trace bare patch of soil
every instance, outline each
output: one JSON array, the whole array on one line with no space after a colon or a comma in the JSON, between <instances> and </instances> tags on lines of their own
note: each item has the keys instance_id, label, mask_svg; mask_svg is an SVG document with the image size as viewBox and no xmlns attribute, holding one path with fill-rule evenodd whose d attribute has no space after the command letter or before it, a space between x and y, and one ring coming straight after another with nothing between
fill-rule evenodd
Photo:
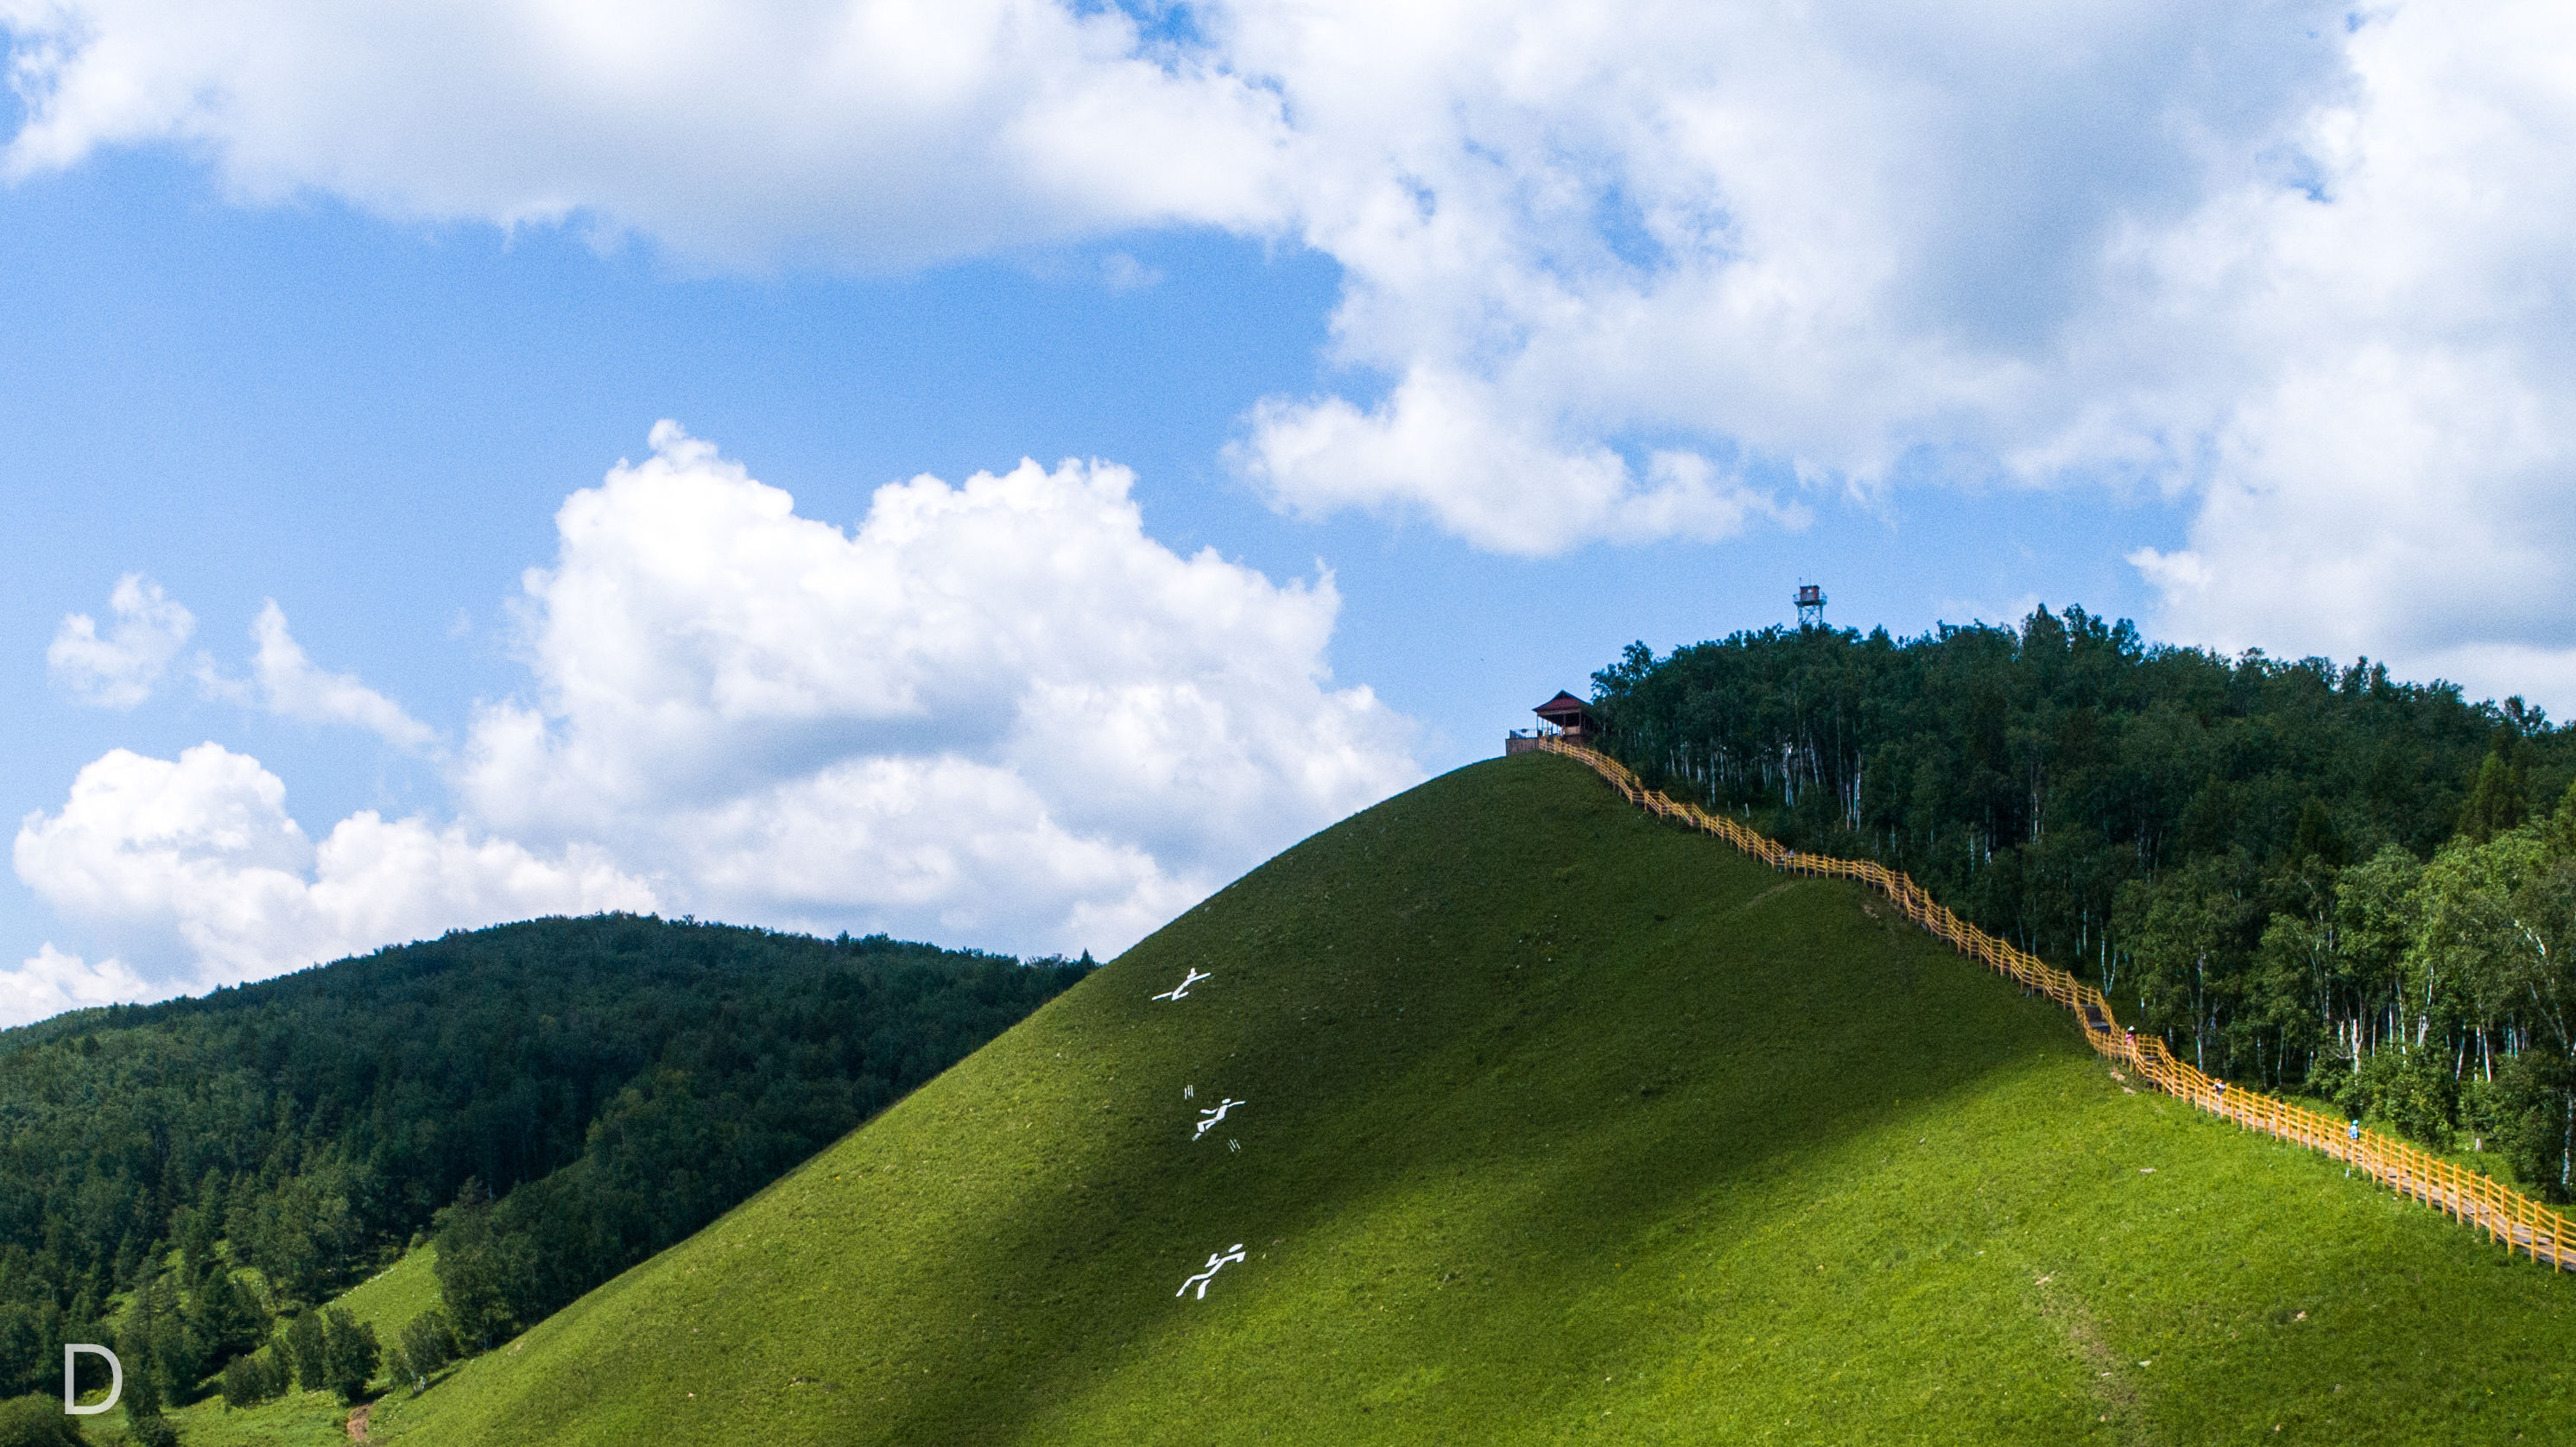
<instances>
[{"instance_id":1,"label":"bare patch of soil","mask_svg":"<svg viewBox=\"0 0 2576 1447\"><path fill-rule=\"evenodd\" d=\"M2156 1447L2157 1439L2147 1427L2133 1365L2113 1351L2081 1299L2043 1274L2034 1286L2040 1314L2061 1332L2076 1349L2091 1376L2090 1387L2102 1421L2109 1423L2122 1447Z\"/></svg>"}]
</instances>

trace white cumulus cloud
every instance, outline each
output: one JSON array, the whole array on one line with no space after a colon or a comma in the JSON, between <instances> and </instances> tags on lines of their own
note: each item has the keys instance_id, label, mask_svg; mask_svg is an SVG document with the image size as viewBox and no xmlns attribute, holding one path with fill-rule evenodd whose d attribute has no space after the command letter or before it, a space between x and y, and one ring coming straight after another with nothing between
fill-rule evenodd
<instances>
[{"instance_id":1,"label":"white cumulus cloud","mask_svg":"<svg viewBox=\"0 0 2576 1447\"><path fill-rule=\"evenodd\" d=\"M2184 549L2134 557L2162 597L2165 630L2225 646L2380 657L2412 675L2442 674L2484 693L2524 692L2564 711L2576 705L2576 350L2576 83L2576 13L2557 6L2488 5L2445 9L2408 5L2375 17L2350 35L2351 90L2303 121L2304 150L2316 159L2315 195L2250 188L2225 198L2144 255L2172 296L2214 277L2204 300L2225 317L2193 319L2218 341L2236 385L2212 411L2200 502Z\"/></svg>"},{"instance_id":2,"label":"white cumulus cloud","mask_svg":"<svg viewBox=\"0 0 2576 1447\"><path fill-rule=\"evenodd\" d=\"M112 988L128 999L259 978L391 943L530 916L654 908L653 891L591 850L573 847L544 857L513 843L411 818L389 821L368 810L343 819L317 845L285 810L285 784L252 758L206 742L169 761L114 749L80 770L61 809L26 816L12 852L17 876L64 917L91 927L125 965L102 965L93 991ZM50 978L79 979L57 960Z\"/></svg>"},{"instance_id":3,"label":"white cumulus cloud","mask_svg":"<svg viewBox=\"0 0 2576 1447\"><path fill-rule=\"evenodd\" d=\"M1443 371L1410 373L1382 405L1366 413L1342 398L1264 401L1251 415L1252 439L1230 449L1233 461L1291 511L1322 515L1348 506L1390 513L1419 508L1451 532L1489 550L1543 555L1587 540L1638 541L1674 536L1710 541L1733 537L1758 520L1799 528L1811 517L1808 508L1722 472L1706 455L1686 450L1655 450L1641 471L1616 449L1599 443L1570 443L1501 410L1506 400L1487 385Z\"/></svg>"},{"instance_id":4,"label":"white cumulus cloud","mask_svg":"<svg viewBox=\"0 0 2576 1447\"><path fill-rule=\"evenodd\" d=\"M347 725L371 730L403 749L426 750L436 743L436 733L389 699L364 685L353 674L328 672L315 665L291 633L282 610L273 599L266 600L250 631L255 647L249 681L222 676L201 654L198 679L209 694L243 704L257 704L276 714L306 722Z\"/></svg>"},{"instance_id":5,"label":"white cumulus cloud","mask_svg":"<svg viewBox=\"0 0 2576 1447\"><path fill-rule=\"evenodd\" d=\"M305 0L0 0L27 117L4 155L16 175L71 165L103 145L171 140L211 156L234 188L257 198L325 188L397 215L478 218L509 226L584 218L613 229L637 228L698 257L756 266L797 258L882 267L1161 222L1263 227L1284 215L1268 154L1282 142L1277 95L1226 72L1203 53L1147 44L1120 9L1019 0L850 0L780 6L677 0L650 6L462 0L382 10Z\"/></svg>"},{"instance_id":6,"label":"white cumulus cloud","mask_svg":"<svg viewBox=\"0 0 2576 1447\"><path fill-rule=\"evenodd\" d=\"M185 607L167 598L159 585L135 573L120 578L111 593L110 607L115 620L103 637L91 615L76 613L64 617L46 653L51 676L86 703L127 710L143 702L194 628L194 618Z\"/></svg>"},{"instance_id":7,"label":"white cumulus cloud","mask_svg":"<svg viewBox=\"0 0 2576 1447\"><path fill-rule=\"evenodd\" d=\"M1341 265L1328 390L1253 405L1231 457L1284 510L1418 514L1484 548L1517 553L1800 524L1799 488L1877 490L1918 481L2161 489L2193 513L2188 536L2141 555L2163 601L2160 631L2196 641L2373 654L2496 688L2576 663L2576 578L2565 565L2576 484L2576 316L2576 9L2540 0L2342 6L2141 0L2043 8L1989 1L1907 11L1863 3L1234 0L1130 12L1033 0L823 0L797 7L426 4L389 16L300 0L0 0L27 115L7 153L18 175L73 164L103 146L173 141L204 155L250 197L323 189L392 214L631 227L710 265L905 265L1160 225L1298 238Z\"/></svg>"},{"instance_id":8,"label":"white cumulus cloud","mask_svg":"<svg viewBox=\"0 0 2576 1447\"><path fill-rule=\"evenodd\" d=\"M928 476L881 488L855 531L795 514L793 500L666 421L654 430L652 456L571 497L558 514L559 557L526 581L536 700L489 706L477 720L461 780L462 798L490 826L522 840L598 841L702 914L831 928L845 923L1011 949L1117 949L1297 837L1420 777L1406 750L1409 726L1364 688L1331 688L1324 655L1339 603L1329 578L1281 586L1210 551L1182 558L1146 536L1125 469L1072 463L946 483Z\"/></svg>"},{"instance_id":9,"label":"white cumulus cloud","mask_svg":"<svg viewBox=\"0 0 2576 1447\"><path fill-rule=\"evenodd\" d=\"M1278 848L1417 779L1408 723L1363 688L1334 688L1325 658L1339 603L1329 575L1280 585L1209 550L1182 557L1147 536L1126 470L1093 462L886 485L854 529L796 515L793 500L667 421L652 430L652 454L563 503L552 565L529 571L516 609L533 684L527 698L486 703L456 756L390 700L309 660L273 601L260 614L248 679L205 673L210 689L291 717L364 726L440 759L470 825L354 812L316 841L286 809L286 783L255 759L210 741L165 760L115 748L80 770L60 807L24 817L13 850L17 877L92 941L95 964L51 946L0 980L0 1018L213 987L454 929L543 914L660 909L791 927L872 929L1017 951L1119 950Z\"/></svg>"},{"instance_id":10,"label":"white cumulus cloud","mask_svg":"<svg viewBox=\"0 0 2576 1447\"><path fill-rule=\"evenodd\" d=\"M2124 2L2037 12L2024 5L1974 4L1909 13L1860 4L1526 3L1469 6L1242 5L1228 44L1238 65L1279 79L1295 117L1303 234L1345 265L1336 354L1392 384L1368 406L1340 397L1272 399L1252 414L1237 457L1286 506L1412 508L1491 549L1543 554L1597 539L1721 535L1785 509L1758 485L1675 487L1649 461L1693 457L1705 476L1797 478L1873 489L1925 456L1982 478L2017 470L2080 423L2098 434L2077 465L2126 472L2173 461L2163 427L2211 423L2190 338L2132 344L2173 298L2138 286L2121 261L2139 236L2161 236L2251 182L2280 187L2301 115L2340 92L2337 46L2292 8Z\"/></svg>"},{"instance_id":11,"label":"white cumulus cloud","mask_svg":"<svg viewBox=\"0 0 2576 1447\"><path fill-rule=\"evenodd\" d=\"M23 1025L74 1009L151 1000L173 992L156 987L113 958L90 964L77 955L63 953L49 942L14 970L0 970L0 1029Z\"/></svg>"}]
</instances>

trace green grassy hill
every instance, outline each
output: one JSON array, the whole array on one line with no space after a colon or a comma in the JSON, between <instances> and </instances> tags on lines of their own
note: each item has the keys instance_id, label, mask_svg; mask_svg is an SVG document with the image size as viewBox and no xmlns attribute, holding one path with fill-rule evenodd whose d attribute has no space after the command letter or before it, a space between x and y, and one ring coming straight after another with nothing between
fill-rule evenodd
<instances>
[{"instance_id":1,"label":"green grassy hill","mask_svg":"<svg viewBox=\"0 0 2576 1447\"><path fill-rule=\"evenodd\" d=\"M1631 810L1572 762L1528 755L1460 770L1336 826L1239 881L698 1235L620 1277L424 1394L379 1405L378 1434L400 1443L794 1443L2357 1442L2576 1441L2576 1287L2304 1154L2115 1083L2062 1013L1967 964L1841 884L1788 880ZM1174 1291L1239 1242L1201 1300ZM1181 1001L1153 1001L1193 969L1209 973ZM1194 1142L1200 1110L1245 1100Z\"/></svg>"}]
</instances>

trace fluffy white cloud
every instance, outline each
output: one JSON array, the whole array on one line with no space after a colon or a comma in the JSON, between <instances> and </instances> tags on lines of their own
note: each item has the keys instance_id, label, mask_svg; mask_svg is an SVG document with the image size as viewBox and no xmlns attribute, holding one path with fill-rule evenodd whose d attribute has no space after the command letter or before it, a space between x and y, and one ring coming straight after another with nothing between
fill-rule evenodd
<instances>
[{"instance_id":1,"label":"fluffy white cloud","mask_svg":"<svg viewBox=\"0 0 2576 1447\"><path fill-rule=\"evenodd\" d=\"M207 742L166 761L115 749L80 770L61 809L28 815L15 838L14 863L19 878L67 918L90 926L129 966L101 965L87 988L128 999L263 977L393 942L533 915L654 908L652 890L590 850L574 848L544 858L520 846L409 818L390 822L367 810L341 821L317 846L284 810L284 784L255 760ZM68 994L82 976L57 959L42 975Z\"/></svg>"},{"instance_id":2,"label":"fluffy white cloud","mask_svg":"<svg viewBox=\"0 0 2576 1447\"><path fill-rule=\"evenodd\" d=\"M61 952L49 941L15 970L0 970L0 1029L23 1025L73 1009L150 1000L172 993L169 989L156 987L113 958L91 965L78 956Z\"/></svg>"},{"instance_id":3,"label":"fluffy white cloud","mask_svg":"<svg viewBox=\"0 0 2576 1447\"><path fill-rule=\"evenodd\" d=\"M612 229L639 228L696 256L757 266L795 257L882 266L1168 221L1266 227L1283 214L1268 154L1281 143L1278 96L1217 69L1200 52L1146 44L1121 10L1024 0L872 0L756 6L680 0L643 7L576 0L535 6L486 0L368 10L314 0L0 0L27 117L4 159L15 175L72 164L104 144L172 140L207 153L241 193L266 199L321 187L399 215L480 218L511 226L585 216Z\"/></svg>"},{"instance_id":4,"label":"fluffy white cloud","mask_svg":"<svg viewBox=\"0 0 2576 1447\"><path fill-rule=\"evenodd\" d=\"M478 829L356 812L316 843L285 809L285 784L253 758L208 742L167 760L114 749L80 771L60 809L28 814L14 840L17 877L98 944L99 965L50 947L0 979L0 1021L244 980L454 928L551 913L670 909L780 925L877 929L1012 950L1119 950L1273 850L1420 777L1406 750L1409 726L1362 688L1332 689L1323 658L1339 604L1329 577L1281 586L1210 551L1182 558L1147 537L1124 469L1070 463L947 484L929 476L882 488L854 532L795 515L792 501L667 421L652 432L653 455L566 500L554 565L528 573L521 607L533 697L484 706L451 778ZM428 729L353 678L315 667L272 602L251 630L258 645L247 681L206 674L210 688L293 717L365 726L412 748L433 745Z\"/></svg>"},{"instance_id":5,"label":"fluffy white cloud","mask_svg":"<svg viewBox=\"0 0 2576 1447\"><path fill-rule=\"evenodd\" d=\"M1612 3L1574 7L1533 4L1406 7L1368 19L1360 6L1242 6L1231 54L1252 73L1280 76L1299 130L1304 233L1347 268L1335 335L1341 359L1394 379L1374 408L1335 398L1272 401L1254 414L1239 453L1248 472L1291 507L1413 506L1488 547L1541 554L1596 539L1721 534L1774 510L1759 488L1679 487L1655 473L1692 458L1705 478L1741 467L1871 488L1922 456L1983 476L2020 469L2080 424L2100 435L2069 461L2080 469L2168 464L2159 427L2210 423L2204 392L2147 410L2142 397L2190 379L2186 338L2137 349L2130 332L2170 300L2123 273L2123 252L2250 183L2279 187L2288 128L2336 84L2337 49L2294 12L2210 3L2096 5L2039 14L2020 4L1899 12L1866 5Z\"/></svg>"},{"instance_id":6,"label":"fluffy white cloud","mask_svg":"<svg viewBox=\"0 0 2576 1447\"><path fill-rule=\"evenodd\" d=\"M1184 559L1146 536L1125 469L1095 464L978 475L955 487L929 476L881 488L855 532L795 515L792 500L666 421L653 431L653 456L570 498L558 514L559 558L526 580L537 703L493 705L478 718L462 777L463 798L492 827L524 840L598 841L664 880L673 903L725 918L880 928L1007 948L1118 949L1269 852L1419 777L1405 747L1407 726L1363 688L1330 689L1323 655L1339 603L1329 580L1281 586L1208 550Z\"/></svg>"},{"instance_id":7,"label":"fluffy white cloud","mask_svg":"<svg viewBox=\"0 0 2576 1447\"><path fill-rule=\"evenodd\" d=\"M1712 541L1735 535L1757 519L1800 528L1809 518L1808 509L1723 474L1704 454L1679 450L1653 450L1641 477L1621 453L1604 444L1568 442L1501 410L1506 400L1491 387L1445 370L1410 372L1382 406L1365 413L1343 398L1262 402L1251 415L1252 440L1230 447L1231 459L1291 510L1318 515L1349 506L1389 512L1417 506L1449 530L1482 547L1504 552L1545 553L1594 538L1628 542L1676 536Z\"/></svg>"},{"instance_id":8,"label":"fluffy white cloud","mask_svg":"<svg viewBox=\"0 0 2576 1447\"><path fill-rule=\"evenodd\" d=\"M297 0L220 7L164 0L0 0L29 114L8 155L19 172L69 164L101 145L170 138L201 149L251 195L321 187L401 215L602 219L719 264L918 261L1125 227L1193 223L1302 238L1344 267L1333 354L1382 390L1266 400L1247 415L1235 462L1284 509L1417 512L1489 549L1538 554L1589 543L1797 524L1781 479L1873 490L1900 478L2163 487L2198 513L2184 548L2138 556L2165 597L2162 631L2208 642L2382 654L2405 666L2559 671L2576 655L2576 581L2568 571L2576 196L2576 9L2535 0L2346 7L2145 0L2042 9L1990 1L1909 11L1862 3L1231 0L1162 11L1150 40L1120 10L1004 0L939 7L833 0L793 8L429 5L389 18Z\"/></svg>"},{"instance_id":9,"label":"fluffy white cloud","mask_svg":"<svg viewBox=\"0 0 2576 1447\"><path fill-rule=\"evenodd\" d=\"M51 676L86 703L127 710L143 702L195 627L188 609L166 597L161 587L138 574L126 574L115 584L109 603L116 620L102 638L92 616L76 613L64 617L46 653Z\"/></svg>"},{"instance_id":10,"label":"fluffy white cloud","mask_svg":"<svg viewBox=\"0 0 2576 1447\"><path fill-rule=\"evenodd\" d=\"M256 704L283 716L307 722L356 726L373 731L401 748L426 751L436 743L436 733L389 699L362 684L353 674L328 672L316 666L292 636L281 608L270 598L250 628L255 647L249 681L226 678L216 670L211 660L200 656L199 681L209 694L244 704Z\"/></svg>"},{"instance_id":11,"label":"fluffy white cloud","mask_svg":"<svg viewBox=\"0 0 2576 1447\"><path fill-rule=\"evenodd\" d=\"M2444 674L2482 693L2526 692L2566 711L2576 700L2576 362L2576 254L2569 220L2576 206L2576 14L2560 6L2402 7L2354 30L2348 43L2352 88L2303 122L2317 196L2250 188L2223 199L2141 257L2173 297L2200 287L2211 315L2190 318L2199 335L2216 338L2233 386L2211 410L2202 498L2185 550L2133 557L2163 594L2168 630L2220 644L2380 657L2412 674Z\"/></svg>"},{"instance_id":12,"label":"fluffy white cloud","mask_svg":"<svg viewBox=\"0 0 2576 1447\"><path fill-rule=\"evenodd\" d=\"M692 892L720 911L829 927L837 920L943 941L1036 949L1120 949L1187 908L1211 889L1211 878L1178 859L1174 871L1134 843L1073 832L1055 818L1047 796L1011 768L954 757L875 757L851 758L689 813L667 845L689 872Z\"/></svg>"}]
</instances>

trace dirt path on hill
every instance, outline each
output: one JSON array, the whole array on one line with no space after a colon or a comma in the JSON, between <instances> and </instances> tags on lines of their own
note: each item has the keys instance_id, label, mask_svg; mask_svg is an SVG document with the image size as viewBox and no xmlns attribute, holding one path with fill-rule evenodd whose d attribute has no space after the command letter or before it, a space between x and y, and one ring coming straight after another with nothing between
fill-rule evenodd
<instances>
[{"instance_id":1,"label":"dirt path on hill","mask_svg":"<svg viewBox=\"0 0 2576 1447\"><path fill-rule=\"evenodd\" d=\"M2121 1447L2158 1447L2159 1442L2146 1423L2137 1382L2131 1374L2132 1363L2119 1357L2111 1348L2093 1317L2075 1294L2054 1284L2049 1274L2041 1274L2033 1286L2040 1315L2058 1329L2076 1349L2092 1379L2088 1384L2102 1421L2109 1423Z\"/></svg>"},{"instance_id":2,"label":"dirt path on hill","mask_svg":"<svg viewBox=\"0 0 2576 1447\"><path fill-rule=\"evenodd\" d=\"M368 1440L369 1420L372 1404L361 1404L352 1410L347 1421L346 1428L349 1438L354 1442L363 1443Z\"/></svg>"},{"instance_id":3,"label":"dirt path on hill","mask_svg":"<svg viewBox=\"0 0 2576 1447\"><path fill-rule=\"evenodd\" d=\"M1736 911L1748 909L1802 881L1794 879L1773 886L1734 907Z\"/></svg>"}]
</instances>

